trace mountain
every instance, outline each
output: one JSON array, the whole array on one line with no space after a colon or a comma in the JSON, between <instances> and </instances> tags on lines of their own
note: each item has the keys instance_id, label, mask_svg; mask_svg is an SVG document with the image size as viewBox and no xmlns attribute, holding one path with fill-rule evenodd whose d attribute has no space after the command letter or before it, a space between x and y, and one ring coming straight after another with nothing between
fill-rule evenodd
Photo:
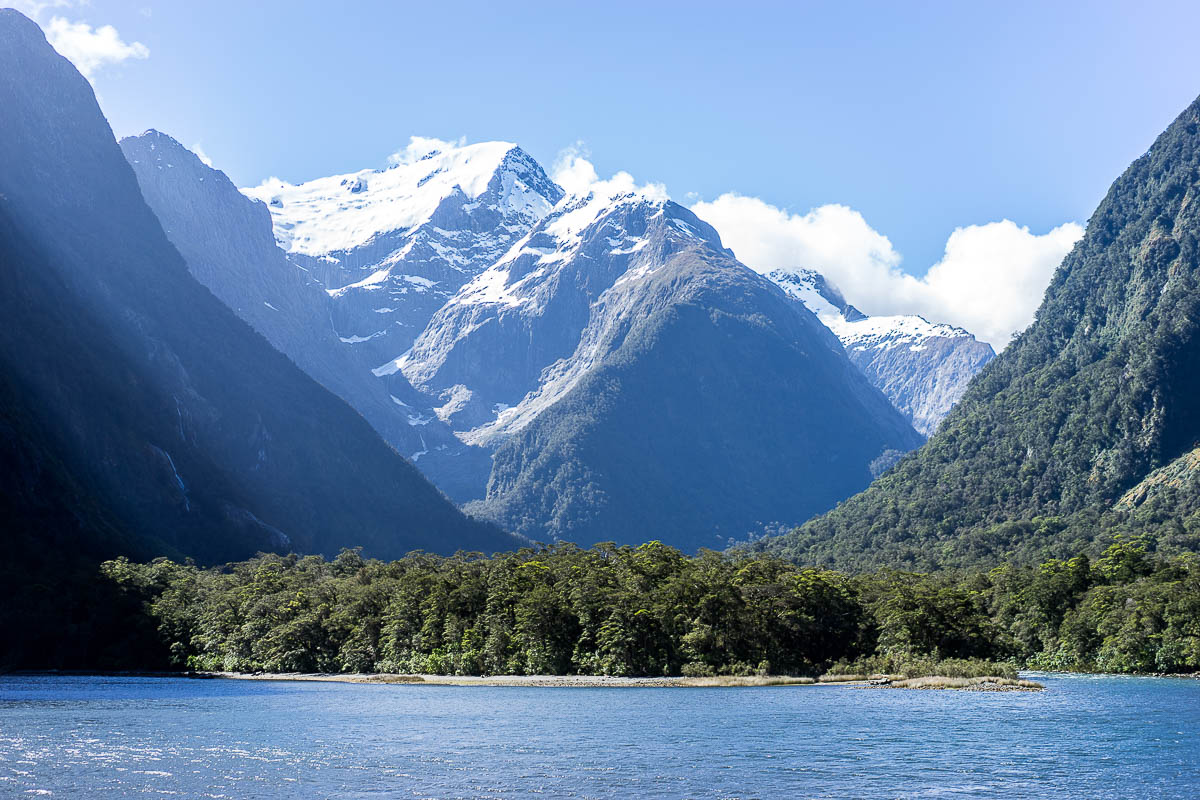
<instances>
[{"instance_id":1,"label":"mountain","mask_svg":"<svg viewBox=\"0 0 1200 800\"><path fill-rule=\"evenodd\" d=\"M1161 547L1200 546L1200 500L1192 452L1200 440L1200 153L1200 99L1184 111L1143 155L1116 180L1088 223L1085 234L1054 275L1034 322L980 373L928 443L861 494L794 533L764 545L803 560L864 565L886 563L920 567L997 561L1013 555L1033 559L1118 532L1152 538Z\"/></svg>"},{"instance_id":2,"label":"mountain","mask_svg":"<svg viewBox=\"0 0 1200 800\"><path fill-rule=\"evenodd\" d=\"M436 312L465 284L496 261L562 198L563 192L528 154L509 142L488 142L469 145L442 144L418 156L406 156L387 168L325 177L295 185L274 179L242 192L266 205L276 241L292 265L326 293L328 322L345 354L340 370L357 372L356 385L367 379L382 383L383 394L393 397L413 430L406 434L394 433L394 424L376 422L387 414L371 413L380 389L338 392L372 421L388 440L396 442L440 488L459 502L484 496L491 454L456 440L434 410L446 401L416 393L403 375L385 366L410 348ZM307 350L306 343L294 340L282 349L296 357Z\"/></svg>"},{"instance_id":3,"label":"mountain","mask_svg":"<svg viewBox=\"0 0 1200 800\"><path fill-rule=\"evenodd\" d=\"M562 391L540 391L544 384L557 388L571 383L557 374L565 371L558 365L578 350L598 301L618 282L649 270L664 255L648 252L648 227L655 225L668 249L679 239L699 236L680 215L663 216L665 198L648 196L630 186L597 189L582 197L567 197L502 258L464 286L436 313L410 350L378 370L382 374L400 372L418 388L445 401L439 412L467 441L489 444L521 427L539 411L561 397ZM720 245L714 231L704 225L704 232ZM575 362L587 370L590 362ZM703 225L689 214L692 224Z\"/></svg>"},{"instance_id":4,"label":"mountain","mask_svg":"<svg viewBox=\"0 0 1200 800\"><path fill-rule=\"evenodd\" d=\"M466 440L496 448L486 499L467 508L535 539L644 541L653 538L688 549L719 546L775 523L802 520L868 483L871 462L889 450L909 450L921 441L917 434L847 359L830 333L809 311L733 258L710 226L657 192L604 183L585 196L565 198L499 261L460 289L434 317L411 349L386 368L405 374L417 388L447 400L439 412Z\"/></svg>"},{"instance_id":5,"label":"mountain","mask_svg":"<svg viewBox=\"0 0 1200 800\"><path fill-rule=\"evenodd\" d=\"M267 205L274 223L275 236L290 258L324 287L333 301L334 326L343 342L359 350L377 366L407 350L431 317L461 286L499 258L562 198L563 192L528 154L508 142L490 142L446 147L380 170L367 170L317 179L296 185L274 180L244 191Z\"/></svg>"},{"instance_id":6,"label":"mountain","mask_svg":"<svg viewBox=\"0 0 1200 800\"><path fill-rule=\"evenodd\" d=\"M306 270L292 263L275 242L271 217L265 204L244 196L221 171L210 167L168 135L149 130L140 136L124 138L119 145L136 174L143 196L160 221L167 236L187 262L191 274L298 366L357 410L391 446L414 461L426 476L454 499L464 501L481 495L491 463L489 453L463 444L435 415L428 401L401 378L386 385L370 372L374 365L333 329L334 300Z\"/></svg>"},{"instance_id":7,"label":"mountain","mask_svg":"<svg viewBox=\"0 0 1200 800\"><path fill-rule=\"evenodd\" d=\"M847 360L839 343L809 311L734 260L712 228L661 194L623 180L599 182L580 196L567 196L523 150L507 142L446 146L388 167L292 184L272 180L244 192L270 210L276 240L292 265L326 291L338 342L375 365L372 376L386 387L416 390L421 400L405 401L454 432L462 443L495 454L479 500L466 507L530 538L639 541L651 536L689 547L718 546L768 526L801 521L867 484L878 465L917 445L921 439ZM722 354L745 360L736 370L716 362ZM616 364L631 371L614 384ZM796 449L788 453L771 446L781 441ZM244 302L257 306L258 290Z\"/></svg>"},{"instance_id":8,"label":"mountain","mask_svg":"<svg viewBox=\"0 0 1200 800\"><path fill-rule=\"evenodd\" d=\"M84 78L50 47L38 26L13 10L0 10L0 313L5 321L0 339L0 454L5 459L6 479L0 487L7 553L50 549L61 556L188 555L210 562L245 557L260 549L324 553L359 544L379 556L396 556L410 550L503 549L515 542L496 528L464 517L352 409L297 368L194 279L149 207Z\"/></svg>"},{"instance_id":9,"label":"mountain","mask_svg":"<svg viewBox=\"0 0 1200 800\"><path fill-rule=\"evenodd\" d=\"M867 316L846 301L842 294L817 271L801 270L774 270L767 276L791 296L802 302L826 324L840 340L848 356L914 426L922 434L929 436L964 393L970 380L996 355L992 347L963 329L951 325L931 323L918 315Z\"/></svg>"}]
</instances>

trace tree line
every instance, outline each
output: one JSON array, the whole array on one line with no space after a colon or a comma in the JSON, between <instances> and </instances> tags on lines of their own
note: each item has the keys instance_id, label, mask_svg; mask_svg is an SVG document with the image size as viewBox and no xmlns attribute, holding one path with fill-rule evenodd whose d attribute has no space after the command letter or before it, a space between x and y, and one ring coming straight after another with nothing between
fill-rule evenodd
<instances>
[{"instance_id":1,"label":"tree line","mask_svg":"<svg viewBox=\"0 0 1200 800\"><path fill-rule=\"evenodd\" d=\"M155 643L160 661L176 669L231 671L657 675L764 674L816 675L829 671L935 672L937 665L1000 662L1015 667L1118 672L1188 672L1200 670L1200 559L1192 554L1160 558L1138 540L1122 539L1092 560L1085 555L1028 566L1003 566L987 571L923 574L888 569L858 576L799 565L768 554L702 552L692 558L656 541L635 548L604 543L586 549L562 543L487 557L474 552L445 557L418 552L392 562L365 559L354 549L333 558L270 555L209 569L163 559L141 564L119 559L102 564L103 580L120 595L126 628L138 628ZM152 661L144 644L121 649L126 657Z\"/></svg>"}]
</instances>

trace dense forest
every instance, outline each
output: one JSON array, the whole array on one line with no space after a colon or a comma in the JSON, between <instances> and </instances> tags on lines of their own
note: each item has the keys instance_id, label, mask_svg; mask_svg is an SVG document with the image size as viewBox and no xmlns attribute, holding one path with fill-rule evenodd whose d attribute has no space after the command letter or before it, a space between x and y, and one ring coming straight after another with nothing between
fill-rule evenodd
<instances>
[{"instance_id":1,"label":"dense forest","mask_svg":"<svg viewBox=\"0 0 1200 800\"><path fill-rule=\"evenodd\" d=\"M77 629L118 633L119 646L94 651L107 661L89 666L245 671L377 672L463 674L603 673L612 675L819 674L828 671L904 672L961 671L981 661L1006 662L1007 666L1114 672L1188 672L1200 670L1200 559L1193 555L1158 556L1136 540L1122 539L1091 560L1085 554L1026 567L1006 566L987 571L923 574L887 570L855 576L798 566L775 556L702 552L693 558L655 541L635 548L604 543L589 549L563 544L486 557L465 552L449 558L416 552L394 562L367 560L351 549L335 558L268 555L210 570L162 559L141 564L122 559L104 563L100 582L111 598L91 611L105 619Z\"/></svg>"}]
</instances>

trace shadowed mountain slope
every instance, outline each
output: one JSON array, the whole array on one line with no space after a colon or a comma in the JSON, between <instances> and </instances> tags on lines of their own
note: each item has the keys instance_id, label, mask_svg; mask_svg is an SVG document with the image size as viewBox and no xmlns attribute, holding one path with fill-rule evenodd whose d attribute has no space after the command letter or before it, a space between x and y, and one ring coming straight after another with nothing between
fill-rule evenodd
<instances>
[{"instance_id":1,"label":"shadowed mountain slope","mask_svg":"<svg viewBox=\"0 0 1200 800\"><path fill-rule=\"evenodd\" d=\"M284 358L193 278L146 203L85 79L49 46L38 26L12 10L0 12L0 247L4 265L3 317L6 321L0 360L4 366L6 451L20 480L3 487L12 530L99 554L186 554L208 561L243 557L264 549L330 553L355 544L383 557L412 550L502 549L514 541L496 528L464 517L406 461L389 448L360 416ZM28 523L44 513L74 521L69 528Z\"/></svg>"}]
</instances>

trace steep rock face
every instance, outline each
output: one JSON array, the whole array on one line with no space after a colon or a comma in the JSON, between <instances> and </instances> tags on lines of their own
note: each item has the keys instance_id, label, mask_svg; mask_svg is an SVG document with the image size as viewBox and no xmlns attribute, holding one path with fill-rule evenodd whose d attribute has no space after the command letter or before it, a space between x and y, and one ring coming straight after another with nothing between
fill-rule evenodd
<instances>
[{"instance_id":1,"label":"steep rock face","mask_svg":"<svg viewBox=\"0 0 1200 800\"><path fill-rule=\"evenodd\" d=\"M1200 477L1200 445L1187 452L1171 462L1152 471L1136 485L1130 489L1114 504L1114 508L1120 511L1131 511L1146 503L1168 493L1191 492L1194 497L1197 482Z\"/></svg>"},{"instance_id":2,"label":"steep rock face","mask_svg":"<svg viewBox=\"0 0 1200 800\"><path fill-rule=\"evenodd\" d=\"M565 200L502 259L461 289L435 316L409 352L378 372L400 371L419 388L441 399L440 414L469 441L486 443L529 420L532 405L539 409L548 405L543 384L562 385L560 362L576 352L600 297L618 281L658 262L682 240L706 236L719 243L716 233L684 208L638 191L616 190ZM660 249L646 249L651 240L659 243ZM542 397L525 399L533 391Z\"/></svg>"},{"instance_id":3,"label":"steep rock face","mask_svg":"<svg viewBox=\"0 0 1200 800\"><path fill-rule=\"evenodd\" d=\"M195 277L297 365L360 412L390 445L409 458L448 495L461 501L481 496L491 464L487 453L461 443L436 416L426 399L401 379L387 386L373 375L364 353L344 343L333 328L334 300L309 272L290 262L275 241L267 206L240 193L222 172L208 166L171 137L153 130L138 136L125 138L120 144L139 181L142 193Z\"/></svg>"},{"instance_id":4,"label":"steep rock face","mask_svg":"<svg viewBox=\"0 0 1200 800\"><path fill-rule=\"evenodd\" d=\"M837 341L815 316L735 260L721 245L717 233L687 210L665 199L637 191L576 199L557 209L503 260L463 289L437 318L399 366L420 386L465 387L470 400L446 418L464 421L468 437L497 446L487 499L469 507L533 538L634 541L655 538L689 549L720 546L771 524L804 519L870 481L869 463L889 449L909 450L920 437L842 354ZM516 352L521 358L501 379L478 380L473 366Z\"/></svg>"},{"instance_id":5,"label":"steep rock face","mask_svg":"<svg viewBox=\"0 0 1200 800\"><path fill-rule=\"evenodd\" d=\"M1092 217L1085 234L1053 277L1035 322L981 372L929 442L870 487L829 514L774 542L777 549L803 559L844 559L865 549L874 560L928 566L947 559L998 560L1004 553L961 550L1009 524L1030 521L1047 530L1075 515L1100 514L1156 469L1173 463L1200 442L1200 204L1200 103L1194 102L1114 184ZM1194 494L1169 494L1180 509L1195 508ZM1165 527L1182 523L1182 515L1164 514L1159 520Z\"/></svg>"},{"instance_id":6,"label":"steep rock face","mask_svg":"<svg viewBox=\"0 0 1200 800\"><path fill-rule=\"evenodd\" d=\"M292 260L305 269L326 289L333 301L333 324L343 342L362 352L364 358L377 366L406 351L435 312L465 283L494 262L544 216L564 193L529 155L510 143L490 142L435 150L414 162L317 179L296 186L277 181L243 191L267 204L273 219L276 238Z\"/></svg>"},{"instance_id":7,"label":"steep rock face","mask_svg":"<svg viewBox=\"0 0 1200 800\"><path fill-rule=\"evenodd\" d=\"M0 9L0 257L4 332L0 339L0 435L7 464L19 478L0 488L12 523L5 531L96 555L192 555L207 560L242 558L264 548L330 553L355 544L385 558L419 547L442 551L510 546L512 538L463 516L343 402L312 381L195 280L147 205L85 79L50 47L38 26L16 12ZM71 520L71 528L39 529L38 519Z\"/></svg>"},{"instance_id":8,"label":"steep rock face","mask_svg":"<svg viewBox=\"0 0 1200 800\"><path fill-rule=\"evenodd\" d=\"M922 435L929 436L964 393L970 381L996 354L990 345L976 340L967 330L949 325L932 323L917 315L875 316L869 317L848 303L838 290L817 272L810 270L775 270L767 276L818 315L840 340L848 356L914 426Z\"/></svg>"}]
</instances>

